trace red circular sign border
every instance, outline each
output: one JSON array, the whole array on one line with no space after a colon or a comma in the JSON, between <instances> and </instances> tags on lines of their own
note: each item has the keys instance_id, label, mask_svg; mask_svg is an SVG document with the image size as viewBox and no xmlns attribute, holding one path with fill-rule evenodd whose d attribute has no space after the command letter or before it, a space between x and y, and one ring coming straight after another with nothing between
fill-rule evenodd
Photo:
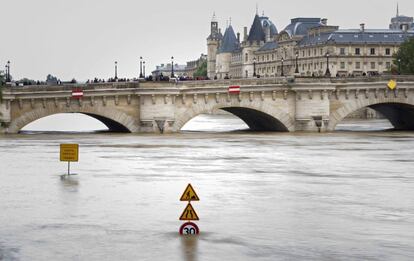
<instances>
[{"instance_id":1,"label":"red circular sign border","mask_svg":"<svg viewBox=\"0 0 414 261\"><path fill-rule=\"evenodd\" d=\"M196 231L196 235L200 234L199 233L199 229L197 225L195 223L191 222L187 222L185 223L180 227L179 231L180 235L184 235L183 232L184 227L188 225L190 225L194 227Z\"/></svg>"}]
</instances>

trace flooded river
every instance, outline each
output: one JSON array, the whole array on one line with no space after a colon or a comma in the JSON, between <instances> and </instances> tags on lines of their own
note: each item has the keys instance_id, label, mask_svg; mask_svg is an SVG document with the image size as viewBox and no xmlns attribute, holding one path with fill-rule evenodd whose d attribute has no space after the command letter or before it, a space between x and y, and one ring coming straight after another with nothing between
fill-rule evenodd
<instances>
[{"instance_id":1,"label":"flooded river","mask_svg":"<svg viewBox=\"0 0 414 261\"><path fill-rule=\"evenodd\" d=\"M71 134L28 134L0 136L0 260L295 260L414 260L414 133L385 131L373 132L353 132L341 131L329 134L254 133L228 130L246 128L237 119L230 119L220 126L210 127L215 118L205 116L188 124L186 132L177 135ZM178 236L178 228L183 223L177 220L187 204L178 200L188 183L192 183L202 201L192 203L200 219L199 224L201 233L198 237L186 238ZM61 178L68 166L58 160L60 143L80 143L80 162L72 164L72 171L79 175ZM338 129L370 130L367 126L343 124ZM387 122L376 121L376 127L387 129ZM202 129L207 132L193 131Z\"/></svg>"}]
</instances>

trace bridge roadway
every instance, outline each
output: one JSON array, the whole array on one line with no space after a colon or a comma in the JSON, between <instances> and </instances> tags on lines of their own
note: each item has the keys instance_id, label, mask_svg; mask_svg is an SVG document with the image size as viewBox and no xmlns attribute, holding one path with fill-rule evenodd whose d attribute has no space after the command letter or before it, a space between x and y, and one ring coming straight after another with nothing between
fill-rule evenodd
<instances>
[{"instance_id":1,"label":"bridge roadway","mask_svg":"<svg viewBox=\"0 0 414 261\"><path fill-rule=\"evenodd\" d=\"M339 79L322 79L286 78L252 79L217 81L202 81L171 83L149 82L91 84L46 86L4 87L3 98L0 104L0 133L17 133L26 125L40 118L59 113L81 113L92 116L105 124L111 131L141 133L170 133L179 132L188 121L200 114L212 113L219 109L230 112L243 120L254 131L288 131L327 132L334 131L337 124L350 114L364 107L370 107L380 112L387 117L397 130L414 130L414 77L399 77L397 90L390 90L387 86L389 78ZM71 94L73 87L83 88L84 96L80 99L72 99ZM228 87L234 85L242 86L240 94L228 94Z\"/></svg>"}]
</instances>

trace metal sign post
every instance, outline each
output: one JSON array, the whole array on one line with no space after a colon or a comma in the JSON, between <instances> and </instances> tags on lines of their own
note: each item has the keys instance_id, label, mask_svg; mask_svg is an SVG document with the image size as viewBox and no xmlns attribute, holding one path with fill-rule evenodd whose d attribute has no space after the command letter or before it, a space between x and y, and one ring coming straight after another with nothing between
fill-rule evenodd
<instances>
[{"instance_id":1,"label":"metal sign post","mask_svg":"<svg viewBox=\"0 0 414 261\"><path fill-rule=\"evenodd\" d=\"M67 175L70 176L70 162L78 162L79 160L79 145L77 144L61 144L60 147L60 161L67 161L68 163L68 171Z\"/></svg>"},{"instance_id":2,"label":"metal sign post","mask_svg":"<svg viewBox=\"0 0 414 261\"><path fill-rule=\"evenodd\" d=\"M197 225L190 221L195 221L199 220L199 218L192 205L191 206L191 201L198 201L200 200L194 189L191 184L189 184L182 195L180 199L180 201L188 201L188 205L187 206L183 212L180 217L180 220L184 221L188 221L182 225L179 230L180 235L195 235L199 234L199 229Z\"/></svg>"}]
</instances>

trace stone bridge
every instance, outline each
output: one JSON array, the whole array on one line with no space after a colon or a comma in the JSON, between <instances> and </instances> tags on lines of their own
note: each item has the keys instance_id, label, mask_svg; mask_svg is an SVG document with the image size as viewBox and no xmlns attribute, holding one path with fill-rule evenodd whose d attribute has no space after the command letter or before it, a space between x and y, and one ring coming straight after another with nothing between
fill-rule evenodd
<instances>
[{"instance_id":1,"label":"stone bridge","mask_svg":"<svg viewBox=\"0 0 414 261\"><path fill-rule=\"evenodd\" d=\"M231 113L242 119L254 131L294 131L325 132L334 131L337 124L350 114L364 107L370 107L380 112L387 117L397 130L414 130L414 77L398 77L398 89L390 90L387 86L388 78L340 79L319 79L287 78L230 80L226 81L205 81L170 83L142 82L46 86L12 87L3 88L3 98L0 104L0 133L17 133L26 125L40 118L59 113L82 113L93 117L104 123L110 131L140 133L177 133L188 121L201 114L212 113L220 109ZM84 95L82 99L72 99L71 92L74 87L83 89ZM240 94L228 94L228 87L234 85L242 86Z\"/></svg>"}]
</instances>

